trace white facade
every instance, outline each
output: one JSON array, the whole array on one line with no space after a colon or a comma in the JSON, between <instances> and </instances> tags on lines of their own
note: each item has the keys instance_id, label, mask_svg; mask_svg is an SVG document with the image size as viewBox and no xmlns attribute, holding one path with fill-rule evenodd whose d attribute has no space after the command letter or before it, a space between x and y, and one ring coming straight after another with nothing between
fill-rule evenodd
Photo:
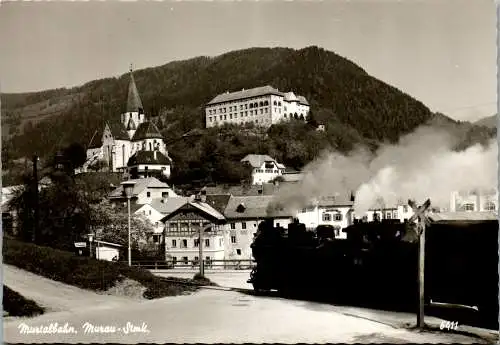
<instances>
[{"instance_id":1,"label":"white facade","mask_svg":"<svg viewBox=\"0 0 500 345\"><path fill-rule=\"evenodd\" d=\"M99 260L111 261L115 260L119 260L119 251L120 245L113 244L101 241L95 241L93 245L95 246L95 258Z\"/></svg>"},{"instance_id":2,"label":"white facade","mask_svg":"<svg viewBox=\"0 0 500 345\"><path fill-rule=\"evenodd\" d=\"M254 185L261 185L270 182L274 179L279 176L283 176L285 172L285 166L279 163L274 159L267 155L263 155L249 154L241 160L242 163L247 164L251 167L252 183Z\"/></svg>"},{"instance_id":3,"label":"white facade","mask_svg":"<svg viewBox=\"0 0 500 345\"><path fill-rule=\"evenodd\" d=\"M135 214L143 216L147 218L153 225L153 235L159 235L160 237L155 237L153 243L160 243L162 232L163 234L164 224L160 221L165 215L157 210L149 204L145 204L133 213Z\"/></svg>"},{"instance_id":4,"label":"white facade","mask_svg":"<svg viewBox=\"0 0 500 345\"><path fill-rule=\"evenodd\" d=\"M343 229L353 224L353 219L352 206L348 205L331 206L325 205L314 205L302 209L298 211L297 216L299 222L305 224L306 228L311 230L320 225L332 225L335 229L335 234L336 238L346 238L346 233L342 232Z\"/></svg>"},{"instance_id":5,"label":"white facade","mask_svg":"<svg viewBox=\"0 0 500 345\"><path fill-rule=\"evenodd\" d=\"M167 257L171 258L175 264L176 267L180 267L185 266L185 267L192 266L192 260L196 261L199 260L199 237L196 233L191 236L175 236L169 235L166 239L166 251ZM205 235L203 239L203 256L206 261L205 265L209 266L209 262L215 260L224 260L224 238L221 231L218 235Z\"/></svg>"},{"instance_id":6,"label":"white facade","mask_svg":"<svg viewBox=\"0 0 500 345\"><path fill-rule=\"evenodd\" d=\"M498 212L498 190L494 189L489 190L481 191L474 191L462 192L456 191L451 194L450 203L450 212L469 211L473 211L477 212L481 211L485 211Z\"/></svg>"},{"instance_id":7,"label":"white facade","mask_svg":"<svg viewBox=\"0 0 500 345\"><path fill-rule=\"evenodd\" d=\"M225 123L238 124L253 123L258 126L263 126L268 127L273 124L296 117L306 117L309 111L309 105L303 96L296 97L292 92L287 93L283 93L269 86L265 86L252 89L218 95L211 102L206 105L205 111L207 128L225 124Z\"/></svg>"},{"instance_id":8,"label":"white facade","mask_svg":"<svg viewBox=\"0 0 500 345\"><path fill-rule=\"evenodd\" d=\"M371 222L376 220L391 219L397 219L401 222L403 222L410 219L414 213L412 209L409 205L399 205L392 208L388 207L380 209L372 209L367 212L364 216L360 217L359 218L356 214L356 218L364 219L364 221Z\"/></svg>"},{"instance_id":9,"label":"white facade","mask_svg":"<svg viewBox=\"0 0 500 345\"><path fill-rule=\"evenodd\" d=\"M226 218L227 222L224 233L225 253L225 259L232 260L253 260L252 251L250 245L252 244L259 225L262 221L262 219L232 219ZM276 217L274 220L274 227L280 226L286 228L293 221L292 217Z\"/></svg>"}]
</instances>

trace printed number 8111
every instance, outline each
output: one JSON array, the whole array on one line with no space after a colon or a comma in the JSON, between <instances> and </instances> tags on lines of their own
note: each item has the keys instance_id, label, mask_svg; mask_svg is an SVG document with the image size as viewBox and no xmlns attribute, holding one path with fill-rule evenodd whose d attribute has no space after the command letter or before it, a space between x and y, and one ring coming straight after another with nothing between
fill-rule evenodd
<instances>
[{"instance_id":1,"label":"printed number 8111","mask_svg":"<svg viewBox=\"0 0 500 345\"><path fill-rule=\"evenodd\" d=\"M458 322L456 321L452 322L448 321L442 321L440 325L440 330L457 330L458 328Z\"/></svg>"}]
</instances>

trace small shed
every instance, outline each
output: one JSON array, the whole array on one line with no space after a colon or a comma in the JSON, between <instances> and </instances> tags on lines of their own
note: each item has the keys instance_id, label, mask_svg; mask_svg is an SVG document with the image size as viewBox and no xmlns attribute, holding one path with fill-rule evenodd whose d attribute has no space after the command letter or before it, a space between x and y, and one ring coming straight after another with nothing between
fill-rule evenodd
<instances>
[{"instance_id":1,"label":"small shed","mask_svg":"<svg viewBox=\"0 0 500 345\"><path fill-rule=\"evenodd\" d=\"M108 242L99 240L94 240L95 250L95 258L99 260L114 261L118 261L120 255L119 253L122 246L123 245Z\"/></svg>"}]
</instances>

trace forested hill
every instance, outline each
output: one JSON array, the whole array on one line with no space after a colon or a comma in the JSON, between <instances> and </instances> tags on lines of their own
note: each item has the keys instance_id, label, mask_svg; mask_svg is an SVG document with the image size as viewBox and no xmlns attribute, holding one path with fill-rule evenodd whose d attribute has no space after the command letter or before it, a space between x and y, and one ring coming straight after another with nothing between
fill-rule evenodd
<instances>
[{"instance_id":1,"label":"forested hill","mask_svg":"<svg viewBox=\"0 0 500 345\"><path fill-rule=\"evenodd\" d=\"M354 63L332 52L316 47L308 47L298 50L283 48L254 48L230 52L216 57L200 57L136 71L134 75L146 113L153 116L160 115L160 126L167 137L172 137L193 128L204 128L203 105L219 93L270 85L282 91L292 91L306 97L310 103L315 120L326 125L327 131L319 140L321 146L327 145L342 151L348 151L354 144L363 142L373 144L383 141L395 141L403 134L430 120L434 116L425 105L397 89L373 77ZM86 147L96 129L101 129L103 121L112 117L118 118L125 107L129 77L126 73L120 77L96 80L79 87L24 94L2 94L3 155L2 160L4 164L17 158L28 157L35 153L44 156L53 152L57 148L76 141ZM293 147L305 140L289 132ZM305 161L313 157L312 153L301 161Z\"/></svg>"}]
</instances>

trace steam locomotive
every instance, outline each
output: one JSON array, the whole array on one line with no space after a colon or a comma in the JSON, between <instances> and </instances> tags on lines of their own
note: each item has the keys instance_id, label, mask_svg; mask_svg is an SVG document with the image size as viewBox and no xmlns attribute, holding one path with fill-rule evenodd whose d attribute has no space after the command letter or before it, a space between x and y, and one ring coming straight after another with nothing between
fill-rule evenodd
<instances>
[{"instance_id":1,"label":"steam locomotive","mask_svg":"<svg viewBox=\"0 0 500 345\"><path fill-rule=\"evenodd\" d=\"M348 239L336 239L333 226L318 226L315 231L307 231L304 225L296 221L285 228L273 227L272 218L261 223L251 246L256 263L248 282L258 291L278 290L283 296L316 298L333 302L414 311L418 304L418 243L412 224L392 220L369 222L359 222L345 229ZM498 323L498 221L485 221L465 224L431 224L426 231L425 299L427 304L438 301L444 303L477 307L483 317Z\"/></svg>"}]
</instances>

